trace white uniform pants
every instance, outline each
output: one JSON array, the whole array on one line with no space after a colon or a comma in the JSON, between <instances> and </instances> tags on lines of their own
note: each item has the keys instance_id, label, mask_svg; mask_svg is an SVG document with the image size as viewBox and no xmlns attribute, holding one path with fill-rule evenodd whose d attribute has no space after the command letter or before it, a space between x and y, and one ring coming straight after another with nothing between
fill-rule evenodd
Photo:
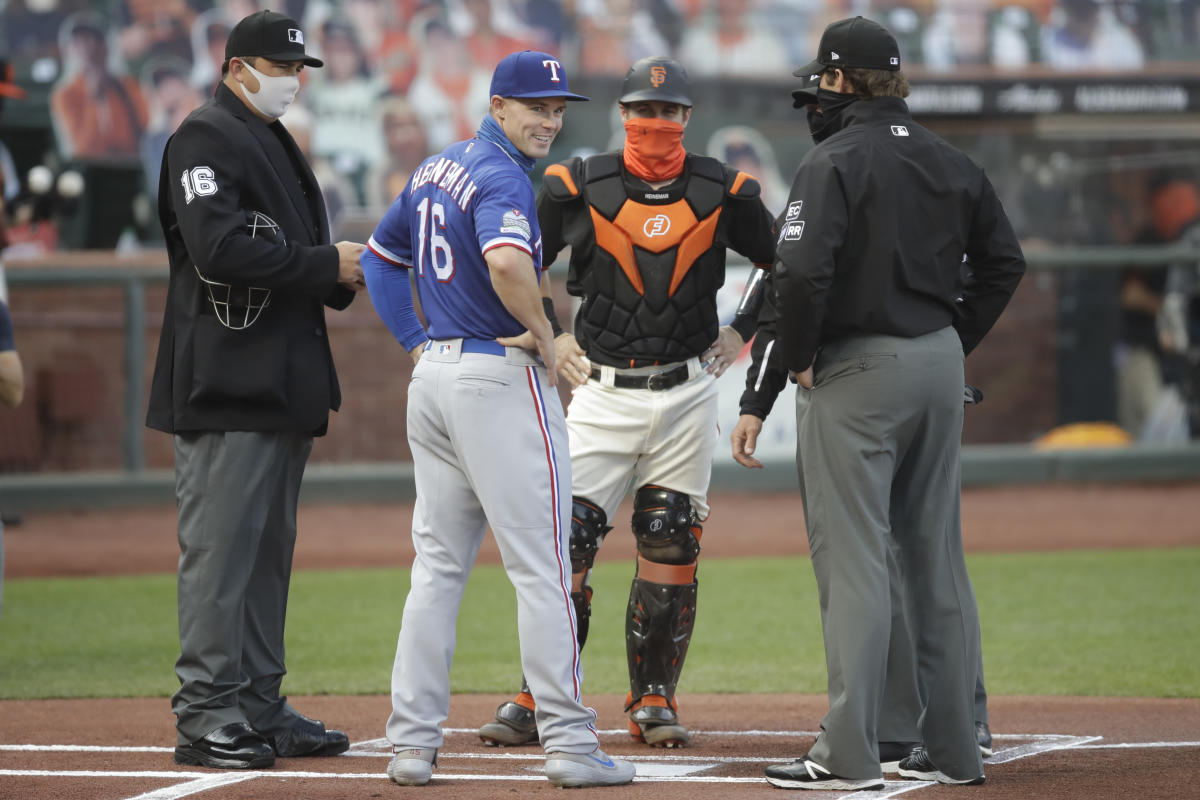
<instances>
[{"instance_id":1,"label":"white uniform pants","mask_svg":"<svg viewBox=\"0 0 1200 800\"><path fill-rule=\"evenodd\" d=\"M689 363L690 380L666 390L612 388L594 379L575 390L568 409L567 424L569 434L574 496L587 499L603 509L611 524L621 500L632 489L651 483L689 496L700 522L709 515L707 494L710 482L714 449L719 436L717 381L693 358ZM637 374L648 370L626 370L621 374ZM670 369L674 364L652 370Z\"/></svg>"}]
</instances>

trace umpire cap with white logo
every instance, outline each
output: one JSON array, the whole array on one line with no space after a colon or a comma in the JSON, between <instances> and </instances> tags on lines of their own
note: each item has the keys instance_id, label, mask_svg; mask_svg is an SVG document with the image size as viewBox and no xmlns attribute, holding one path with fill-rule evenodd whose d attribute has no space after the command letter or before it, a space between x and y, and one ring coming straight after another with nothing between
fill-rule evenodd
<instances>
[{"instance_id":1,"label":"umpire cap with white logo","mask_svg":"<svg viewBox=\"0 0 1200 800\"><path fill-rule=\"evenodd\" d=\"M626 74L619 103L624 104L654 100L682 105L690 108L693 104L689 96L690 88L687 71L677 62L665 56L643 58L634 63Z\"/></svg>"},{"instance_id":2,"label":"umpire cap with white logo","mask_svg":"<svg viewBox=\"0 0 1200 800\"><path fill-rule=\"evenodd\" d=\"M236 24L229 34L225 49L226 63L232 58L250 57L254 56L282 62L299 61L310 67L323 67L323 61L305 53L304 37L298 23L285 15L269 10L265 10L248 15Z\"/></svg>"},{"instance_id":3,"label":"umpire cap with white logo","mask_svg":"<svg viewBox=\"0 0 1200 800\"><path fill-rule=\"evenodd\" d=\"M844 68L855 68L898 71L901 65L900 51L896 40L889 31L877 23L861 16L836 21L827 26L820 41L816 59L794 71L793 76L805 78L806 85L813 83L827 67Z\"/></svg>"}]
</instances>

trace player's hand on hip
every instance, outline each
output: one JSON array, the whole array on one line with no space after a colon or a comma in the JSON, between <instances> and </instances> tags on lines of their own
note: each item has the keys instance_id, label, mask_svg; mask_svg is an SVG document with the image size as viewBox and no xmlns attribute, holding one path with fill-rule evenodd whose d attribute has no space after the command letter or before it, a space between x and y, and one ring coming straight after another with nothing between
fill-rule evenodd
<instances>
[{"instance_id":1,"label":"player's hand on hip","mask_svg":"<svg viewBox=\"0 0 1200 800\"><path fill-rule=\"evenodd\" d=\"M507 347L517 347L535 353L540 356L548 372L548 379L551 386L557 385L555 350L555 342L548 322L546 322L544 335L536 335L528 330L514 337L500 337L496 339L497 343Z\"/></svg>"},{"instance_id":2,"label":"player's hand on hip","mask_svg":"<svg viewBox=\"0 0 1200 800\"><path fill-rule=\"evenodd\" d=\"M762 427L763 421L755 415L743 414L739 418L731 435L732 453L733 458L740 464L748 468L762 468L762 463L753 457L756 447L757 439Z\"/></svg>"},{"instance_id":3,"label":"player's hand on hip","mask_svg":"<svg viewBox=\"0 0 1200 800\"><path fill-rule=\"evenodd\" d=\"M557 361L553 334L547 321L545 335L535 335L537 350L547 370L547 378L549 385L553 387L557 385Z\"/></svg>"},{"instance_id":4,"label":"player's hand on hip","mask_svg":"<svg viewBox=\"0 0 1200 800\"><path fill-rule=\"evenodd\" d=\"M808 389L812 389L814 382L814 368L811 364L807 369L802 372L798 372L792 371L790 374L792 379L803 388Z\"/></svg>"},{"instance_id":5,"label":"player's hand on hip","mask_svg":"<svg viewBox=\"0 0 1200 800\"><path fill-rule=\"evenodd\" d=\"M562 333L554 340L558 373L573 389L585 384L590 377L591 369L590 361L572 333Z\"/></svg>"},{"instance_id":6,"label":"player's hand on hip","mask_svg":"<svg viewBox=\"0 0 1200 800\"><path fill-rule=\"evenodd\" d=\"M409 350L409 353L415 366L419 361L429 341L425 341Z\"/></svg>"},{"instance_id":7,"label":"player's hand on hip","mask_svg":"<svg viewBox=\"0 0 1200 800\"><path fill-rule=\"evenodd\" d=\"M728 367L732 365L736 359L744 344L742 337L731 326L722 326L719 330L717 339L703 354L702 359L705 363L707 371L716 377L720 377Z\"/></svg>"},{"instance_id":8,"label":"player's hand on hip","mask_svg":"<svg viewBox=\"0 0 1200 800\"><path fill-rule=\"evenodd\" d=\"M338 272L338 283L349 288L354 292L358 292L365 288L365 281L359 259L365 248L365 244L347 241L339 241L334 245L338 252L339 257Z\"/></svg>"}]
</instances>

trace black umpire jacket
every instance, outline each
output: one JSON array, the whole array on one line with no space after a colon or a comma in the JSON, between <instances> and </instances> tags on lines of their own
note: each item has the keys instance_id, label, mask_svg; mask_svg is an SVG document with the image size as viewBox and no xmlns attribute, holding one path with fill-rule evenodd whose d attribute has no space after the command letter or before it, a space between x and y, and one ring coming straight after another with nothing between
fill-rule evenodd
<instances>
[{"instance_id":1,"label":"black umpire jacket","mask_svg":"<svg viewBox=\"0 0 1200 800\"><path fill-rule=\"evenodd\" d=\"M293 431L324 434L330 410L340 406L340 392L327 336L323 305L342 310L350 304L355 293L337 283L339 254L330 241L326 211L318 184L295 142L277 120L269 125L254 115L232 91L220 83L213 98L189 115L167 143L161 170L158 209L170 261L170 279L146 425L170 433L190 431ZM278 225L277 233L269 224L248 225L256 211ZM268 290L269 302L255 315Z\"/></svg>"},{"instance_id":2,"label":"black umpire jacket","mask_svg":"<svg viewBox=\"0 0 1200 800\"><path fill-rule=\"evenodd\" d=\"M914 121L901 98L884 97L852 103L846 110L843 128L807 153L799 166L786 209L777 222L778 240L773 274L774 296L761 315L752 367L740 405L743 412L765 417L789 370L802 373L824 343L851 336L875 334L915 337L953 325L968 355L997 320L1026 270L1018 239L986 174L969 157Z\"/></svg>"}]
</instances>

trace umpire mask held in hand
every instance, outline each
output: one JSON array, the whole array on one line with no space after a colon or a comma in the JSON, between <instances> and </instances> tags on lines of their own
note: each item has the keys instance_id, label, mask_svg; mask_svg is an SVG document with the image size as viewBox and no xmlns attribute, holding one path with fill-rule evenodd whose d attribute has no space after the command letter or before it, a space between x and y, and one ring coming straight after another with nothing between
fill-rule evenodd
<instances>
[{"instance_id":1,"label":"umpire mask held in hand","mask_svg":"<svg viewBox=\"0 0 1200 800\"><path fill-rule=\"evenodd\" d=\"M816 93L819 106L808 110L808 120L811 134L815 143L820 143L844 127L844 123L841 117L843 111L853 103L860 99L857 94L849 93L841 93L819 87Z\"/></svg>"},{"instance_id":2,"label":"umpire mask held in hand","mask_svg":"<svg viewBox=\"0 0 1200 800\"><path fill-rule=\"evenodd\" d=\"M242 65L259 81L259 91L253 92L243 83L244 94L248 102L261 113L273 119L279 119L294 100L300 88L299 75L277 76L267 76L253 68L250 64L243 60Z\"/></svg>"}]
</instances>

